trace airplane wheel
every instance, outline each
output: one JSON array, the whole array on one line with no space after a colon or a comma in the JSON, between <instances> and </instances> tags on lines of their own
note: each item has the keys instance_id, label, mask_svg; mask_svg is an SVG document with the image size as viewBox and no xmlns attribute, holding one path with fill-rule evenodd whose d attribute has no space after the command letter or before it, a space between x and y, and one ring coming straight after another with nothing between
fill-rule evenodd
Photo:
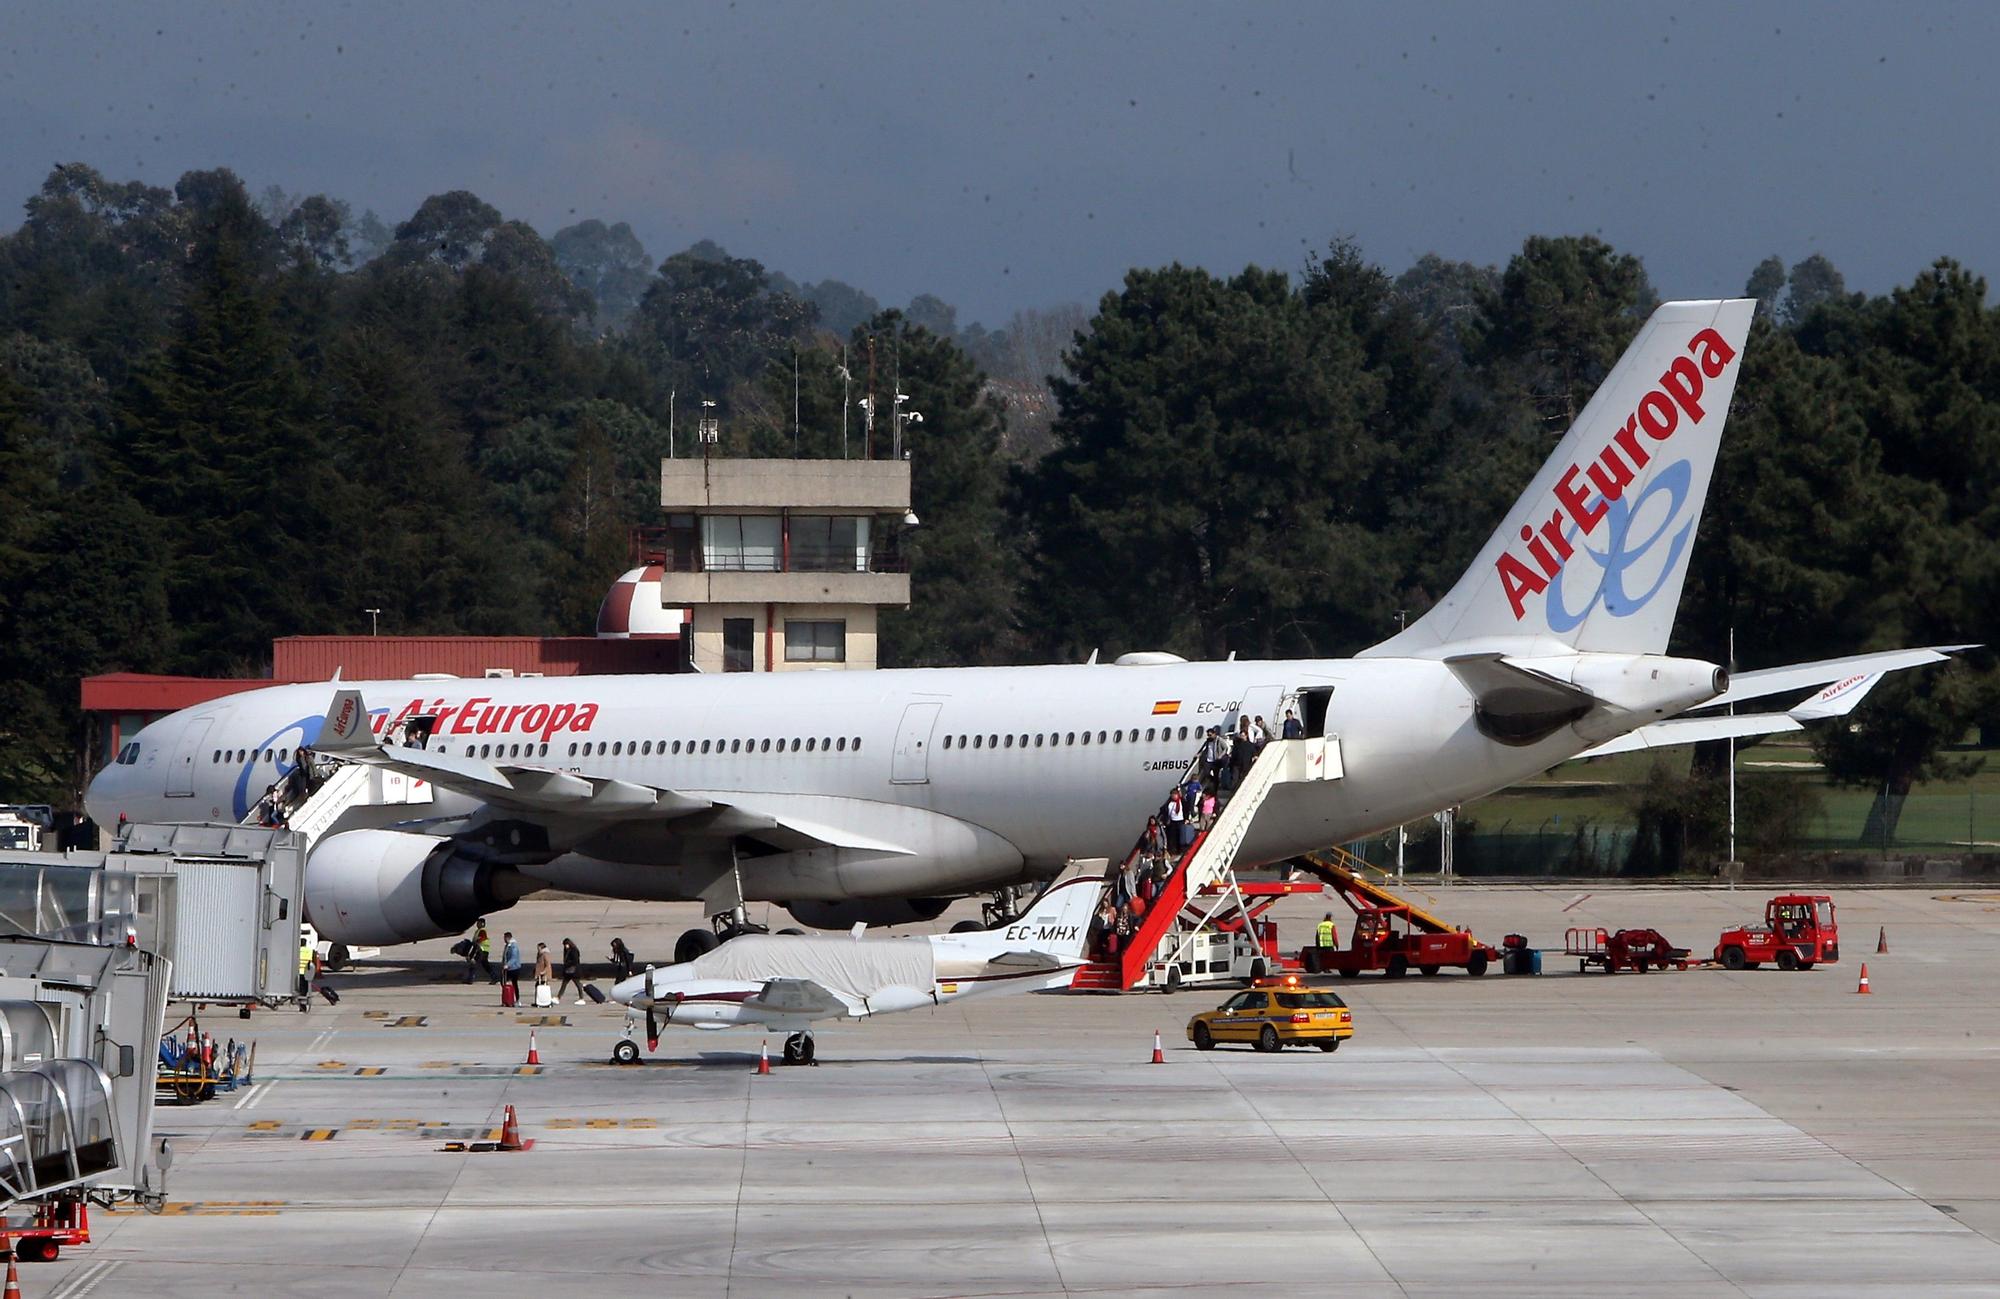
<instances>
[{"instance_id":1,"label":"airplane wheel","mask_svg":"<svg viewBox=\"0 0 2000 1299\"><path fill-rule=\"evenodd\" d=\"M680 936L675 945L675 963L687 963L715 949L721 943L715 933L706 929L689 929Z\"/></svg>"},{"instance_id":2,"label":"airplane wheel","mask_svg":"<svg viewBox=\"0 0 2000 1299\"><path fill-rule=\"evenodd\" d=\"M983 927L979 922L971 920L963 920L953 924L949 932L956 934L962 933L983 932Z\"/></svg>"},{"instance_id":3,"label":"airplane wheel","mask_svg":"<svg viewBox=\"0 0 2000 1299\"><path fill-rule=\"evenodd\" d=\"M793 1033L786 1038L782 1055L784 1063L788 1065L806 1065L812 1063L815 1055L813 1038L803 1033Z\"/></svg>"},{"instance_id":4,"label":"airplane wheel","mask_svg":"<svg viewBox=\"0 0 2000 1299\"><path fill-rule=\"evenodd\" d=\"M621 1065L630 1065L637 1064L640 1059L640 1050L635 1042L629 1039L622 1039L615 1044L612 1054L613 1063Z\"/></svg>"},{"instance_id":5,"label":"airplane wheel","mask_svg":"<svg viewBox=\"0 0 2000 1299\"><path fill-rule=\"evenodd\" d=\"M1195 1027L1193 1033L1193 1041L1197 1050L1204 1051L1212 1050L1216 1044L1209 1027L1204 1023L1198 1023Z\"/></svg>"},{"instance_id":6,"label":"airplane wheel","mask_svg":"<svg viewBox=\"0 0 2000 1299\"><path fill-rule=\"evenodd\" d=\"M351 960L351 951L347 945L337 942L331 944L324 964L328 971L338 972L347 968Z\"/></svg>"},{"instance_id":7,"label":"airplane wheel","mask_svg":"<svg viewBox=\"0 0 2000 1299\"><path fill-rule=\"evenodd\" d=\"M1266 1023L1255 1043L1257 1051L1268 1053L1274 1053L1281 1050L1282 1044L1275 1028Z\"/></svg>"}]
</instances>

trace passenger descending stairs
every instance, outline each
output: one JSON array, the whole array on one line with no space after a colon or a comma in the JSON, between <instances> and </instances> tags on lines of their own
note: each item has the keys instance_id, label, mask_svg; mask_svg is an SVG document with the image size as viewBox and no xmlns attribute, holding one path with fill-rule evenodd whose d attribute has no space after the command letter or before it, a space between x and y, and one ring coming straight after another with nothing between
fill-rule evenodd
<instances>
[{"instance_id":1,"label":"passenger descending stairs","mask_svg":"<svg viewBox=\"0 0 2000 1299\"><path fill-rule=\"evenodd\" d=\"M307 853L331 829L345 812L358 805L397 803L426 803L432 800L430 788L426 783L412 780L400 773L351 762L338 765L301 805L286 818L286 827L304 836ZM245 824L257 824L258 810L253 809Z\"/></svg>"},{"instance_id":2,"label":"passenger descending stairs","mask_svg":"<svg viewBox=\"0 0 2000 1299\"><path fill-rule=\"evenodd\" d=\"M1228 907L1247 915L1248 909L1237 886L1234 871L1236 857L1270 791L1279 784L1336 779L1342 775L1337 738L1314 738L1270 741L1213 822L1193 842L1146 911L1139 927L1115 959L1091 962L1077 972L1072 989L1128 990L1141 984L1153 968L1177 961L1191 939ZM1113 871L1122 870L1140 850L1136 847ZM1188 779L1193 764L1180 779Z\"/></svg>"}]
</instances>

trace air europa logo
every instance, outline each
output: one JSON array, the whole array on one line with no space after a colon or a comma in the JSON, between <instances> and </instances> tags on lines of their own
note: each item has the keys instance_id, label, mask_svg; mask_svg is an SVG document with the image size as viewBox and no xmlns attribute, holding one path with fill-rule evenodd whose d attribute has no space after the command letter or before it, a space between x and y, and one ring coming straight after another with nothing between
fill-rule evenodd
<instances>
[{"instance_id":1,"label":"air europa logo","mask_svg":"<svg viewBox=\"0 0 2000 1299\"><path fill-rule=\"evenodd\" d=\"M565 703L522 705L493 704L488 697L474 697L459 705L436 699L427 707L421 699L412 700L392 717L385 710L374 715L371 728L378 735L401 726L413 716L423 715L435 717L434 735L489 735L516 731L548 741L556 732L585 733L590 730L599 712L598 703Z\"/></svg>"},{"instance_id":2,"label":"air europa logo","mask_svg":"<svg viewBox=\"0 0 2000 1299\"><path fill-rule=\"evenodd\" d=\"M1658 591L1687 537L1685 528L1674 540L1671 558L1654 588L1636 597L1622 591L1622 573L1664 535L1686 500L1692 469L1686 461L1662 468L1635 502L1623 502L1624 491L1655 456L1640 434L1655 443L1670 439L1684 418L1696 425L1706 416L1701 401L1707 380L1719 377L1737 354L1712 327L1698 332L1685 347L1686 356L1676 357L1587 468L1571 463L1555 485L1557 507L1538 529L1532 521L1520 527L1520 538L1533 567L1510 549L1500 553L1495 566L1517 622L1524 617L1526 597L1547 591L1576 552L1575 537L1592 536L1609 515L1604 551L1583 548L1605 571L1605 580L1591 600L1573 615L1561 603L1559 591L1546 602L1549 625L1558 632L1572 629L1602 598L1609 612L1620 615L1636 611ZM1629 536L1630 523L1643 502L1662 490L1671 496L1671 509L1658 530L1635 546Z\"/></svg>"}]
</instances>

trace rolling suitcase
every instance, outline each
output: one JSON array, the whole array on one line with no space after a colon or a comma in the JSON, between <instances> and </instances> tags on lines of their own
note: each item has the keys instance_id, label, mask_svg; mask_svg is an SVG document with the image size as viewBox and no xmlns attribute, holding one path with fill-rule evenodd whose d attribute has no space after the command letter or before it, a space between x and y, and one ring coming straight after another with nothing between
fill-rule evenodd
<instances>
[{"instance_id":1,"label":"rolling suitcase","mask_svg":"<svg viewBox=\"0 0 2000 1299\"><path fill-rule=\"evenodd\" d=\"M583 988L584 993L592 1003L601 1005L606 1001L606 995L594 984L585 984Z\"/></svg>"},{"instance_id":2,"label":"rolling suitcase","mask_svg":"<svg viewBox=\"0 0 2000 1299\"><path fill-rule=\"evenodd\" d=\"M318 986L317 990L329 1005L337 1005L340 999L337 993L331 988L323 984Z\"/></svg>"},{"instance_id":3,"label":"rolling suitcase","mask_svg":"<svg viewBox=\"0 0 2000 1299\"><path fill-rule=\"evenodd\" d=\"M548 983L538 983L535 988L534 999L534 1005L538 1008L548 1008L554 1005L553 989Z\"/></svg>"},{"instance_id":4,"label":"rolling suitcase","mask_svg":"<svg viewBox=\"0 0 2000 1299\"><path fill-rule=\"evenodd\" d=\"M512 1008L516 1006L518 1001L518 995L515 986L510 982L503 981L501 985L501 1005L505 1008Z\"/></svg>"}]
</instances>

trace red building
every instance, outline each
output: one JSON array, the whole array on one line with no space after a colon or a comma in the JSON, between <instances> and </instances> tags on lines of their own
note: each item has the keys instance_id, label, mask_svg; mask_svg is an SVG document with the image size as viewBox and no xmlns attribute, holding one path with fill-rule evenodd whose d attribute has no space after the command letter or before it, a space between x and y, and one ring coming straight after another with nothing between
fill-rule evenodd
<instances>
[{"instance_id":1,"label":"red building","mask_svg":"<svg viewBox=\"0 0 2000 1299\"><path fill-rule=\"evenodd\" d=\"M228 695L278 684L331 680L336 674L348 681L402 679L431 674L470 678L671 673L686 670L684 640L676 633L626 631L622 628L592 637L453 637L299 636L276 639L272 647L272 675L268 678L208 678L111 673L82 679L81 702L86 719L82 780L111 760L126 738L157 717Z\"/></svg>"}]
</instances>

